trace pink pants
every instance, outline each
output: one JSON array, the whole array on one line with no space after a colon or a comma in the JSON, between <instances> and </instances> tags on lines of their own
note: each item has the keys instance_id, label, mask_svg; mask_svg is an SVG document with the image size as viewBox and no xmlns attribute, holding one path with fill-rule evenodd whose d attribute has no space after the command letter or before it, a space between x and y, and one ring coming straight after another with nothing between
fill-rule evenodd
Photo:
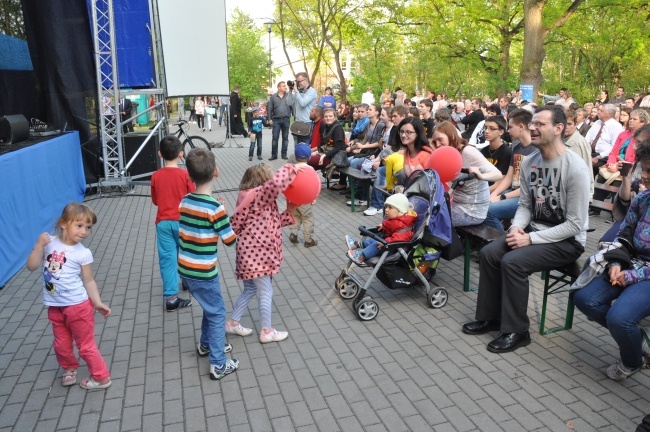
<instances>
[{"instance_id":1,"label":"pink pants","mask_svg":"<svg viewBox=\"0 0 650 432\"><path fill-rule=\"evenodd\" d=\"M48 317L52 325L54 337L54 349L58 363L65 370L76 369L80 366L73 348L73 340L76 344L80 356L86 363L92 377L98 382L110 377L110 373L103 358L100 353L94 339L94 308L89 298L88 299L82 303L75 305L63 307L50 306L48 310Z\"/></svg>"}]
</instances>

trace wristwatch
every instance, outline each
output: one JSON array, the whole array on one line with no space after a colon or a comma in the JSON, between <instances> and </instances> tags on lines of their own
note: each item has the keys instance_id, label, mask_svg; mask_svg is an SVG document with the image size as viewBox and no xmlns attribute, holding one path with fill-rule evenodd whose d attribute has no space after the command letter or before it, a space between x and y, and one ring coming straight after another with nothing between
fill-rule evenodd
<instances>
[{"instance_id":1,"label":"wristwatch","mask_svg":"<svg viewBox=\"0 0 650 432\"><path fill-rule=\"evenodd\" d=\"M505 193L502 193L500 196L500 200L506 200L507 198Z\"/></svg>"}]
</instances>

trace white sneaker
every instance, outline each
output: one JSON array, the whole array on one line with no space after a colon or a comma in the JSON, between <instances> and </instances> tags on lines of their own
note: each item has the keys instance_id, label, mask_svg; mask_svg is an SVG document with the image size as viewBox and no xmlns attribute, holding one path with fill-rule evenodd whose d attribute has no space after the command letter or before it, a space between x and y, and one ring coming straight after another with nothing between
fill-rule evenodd
<instances>
[{"instance_id":1,"label":"white sneaker","mask_svg":"<svg viewBox=\"0 0 650 432\"><path fill-rule=\"evenodd\" d=\"M629 377L640 370L641 370L641 367L634 369L629 369L623 365L620 360L614 364L610 366L607 370L607 376L611 379L619 381L623 380Z\"/></svg>"},{"instance_id":2,"label":"white sneaker","mask_svg":"<svg viewBox=\"0 0 650 432\"><path fill-rule=\"evenodd\" d=\"M355 206L363 206L367 205L367 201L363 200L361 200L355 199ZM353 205L352 204L352 201L350 200L345 203L349 206Z\"/></svg>"},{"instance_id":3,"label":"white sneaker","mask_svg":"<svg viewBox=\"0 0 650 432\"><path fill-rule=\"evenodd\" d=\"M381 210L373 207L370 207L364 211L363 214L367 216L373 216L379 213L381 213Z\"/></svg>"},{"instance_id":4,"label":"white sneaker","mask_svg":"<svg viewBox=\"0 0 650 432\"><path fill-rule=\"evenodd\" d=\"M260 342L263 343L277 342L285 340L288 336L288 332L284 331L278 331L272 328L271 331L266 333L262 332L260 335Z\"/></svg>"}]
</instances>

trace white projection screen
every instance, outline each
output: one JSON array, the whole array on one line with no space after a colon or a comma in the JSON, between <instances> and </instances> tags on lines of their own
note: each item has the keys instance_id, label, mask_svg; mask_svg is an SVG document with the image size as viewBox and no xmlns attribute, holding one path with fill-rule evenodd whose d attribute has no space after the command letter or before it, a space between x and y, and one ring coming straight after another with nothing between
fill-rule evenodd
<instances>
[{"instance_id":1,"label":"white projection screen","mask_svg":"<svg viewBox=\"0 0 650 432\"><path fill-rule=\"evenodd\" d=\"M229 83L226 30L226 13L225 0L157 0L162 44L162 54L165 70L167 95L171 97L197 95L230 95Z\"/></svg>"}]
</instances>

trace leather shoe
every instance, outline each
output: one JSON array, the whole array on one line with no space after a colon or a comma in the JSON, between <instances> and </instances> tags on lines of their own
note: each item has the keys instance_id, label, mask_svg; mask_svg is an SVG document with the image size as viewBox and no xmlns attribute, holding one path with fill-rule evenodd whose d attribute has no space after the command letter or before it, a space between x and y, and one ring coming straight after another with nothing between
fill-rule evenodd
<instances>
[{"instance_id":1,"label":"leather shoe","mask_svg":"<svg viewBox=\"0 0 650 432\"><path fill-rule=\"evenodd\" d=\"M492 331L496 331L500 330L500 320L492 320L490 321L476 321L467 323L462 326L462 331L467 334L478 335L486 333Z\"/></svg>"},{"instance_id":2,"label":"leather shoe","mask_svg":"<svg viewBox=\"0 0 650 432\"><path fill-rule=\"evenodd\" d=\"M521 347L529 345L531 341L529 330L524 332L516 333L504 333L489 343L487 347L488 351L495 353L504 353L513 351Z\"/></svg>"},{"instance_id":3,"label":"leather shoe","mask_svg":"<svg viewBox=\"0 0 650 432\"><path fill-rule=\"evenodd\" d=\"M272 161L277 159L277 156L273 156L271 157L267 160Z\"/></svg>"}]
</instances>

